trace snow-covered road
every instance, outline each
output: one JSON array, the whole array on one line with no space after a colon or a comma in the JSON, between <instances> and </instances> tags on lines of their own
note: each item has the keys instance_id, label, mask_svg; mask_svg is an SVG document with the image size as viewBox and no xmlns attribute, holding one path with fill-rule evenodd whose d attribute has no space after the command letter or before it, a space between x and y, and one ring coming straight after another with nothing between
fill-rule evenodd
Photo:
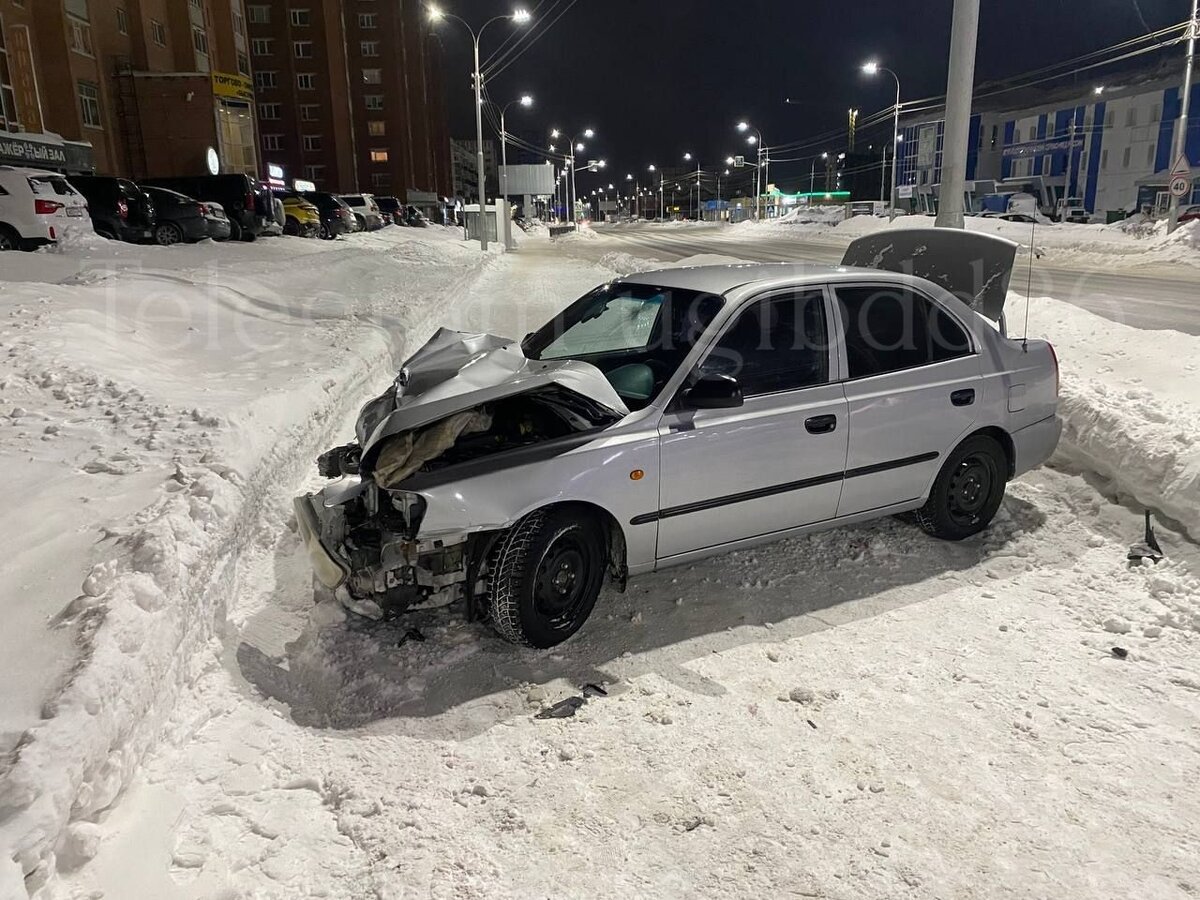
<instances>
[{"instance_id":1,"label":"snow-covered road","mask_svg":"<svg viewBox=\"0 0 1200 900\"><path fill-rule=\"evenodd\" d=\"M254 258L248 296L227 321L313 329L303 342L260 354L262 444L248 444L243 395L236 391L200 412L222 419L198 450L234 459L259 490L223 495L236 514L212 518L215 531L240 521L204 605L214 620L178 663L185 673L136 753L116 744L107 752L132 763L46 782L76 809L52 859L27 882L51 898L265 898L810 896L815 897L1193 897L1200 884L1200 582L1186 507L1158 532L1170 559L1156 567L1128 567L1124 550L1140 535L1142 502L1198 496L1195 338L1165 332L1142 344L1100 319L1051 300L1035 306L1033 326L1057 340L1076 428L1058 465L1018 480L991 531L959 545L944 544L894 520L789 541L634 580L626 594L606 591L581 634L550 653L516 649L454 610L434 610L385 626L314 620L309 570L290 521L290 496L313 483L312 446L349 429L357 402L392 376L377 369L440 324L520 335L609 273L562 246L526 239L519 254L472 263L456 241L393 231L323 251L314 263ZM598 684L573 718L534 719L535 712ZM29 819L0 787L0 838ZM177 452L137 446L142 467L169 466ZM1121 428L1155 446L1149 463L1121 442ZM343 378L335 400L305 404L302 396ZM213 296L229 310L231 284L222 278ZM310 299L320 290L320 325L312 323ZM1168 381L1160 395L1145 393L1149 379ZM121 442L88 432L107 451ZM321 273L341 291L315 286Z\"/></svg>"},{"instance_id":2,"label":"snow-covered road","mask_svg":"<svg viewBox=\"0 0 1200 900\"><path fill-rule=\"evenodd\" d=\"M1200 274L1195 263L1151 253L1136 255L1124 244L1120 255L1106 257L1098 253L1068 252L1051 245L1028 272L1026 257L1022 257L1011 286L1017 295L1053 296L1115 322L1141 329L1170 329L1200 336ZM598 242L584 242L573 250L597 260L606 253L623 252L639 257L670 262L700 254L726 255L758 261L797 261L840 262L848 241L862 233L860 229L848 227L832 228L774 225L746 227L699 225L676 227L653 225L596 226L595 232L606 239ZM1028 230L1004 222L1005 235L1028 246ZM1092 226L1066 226L1073 232Z\"/></svg>"}]
</instances>

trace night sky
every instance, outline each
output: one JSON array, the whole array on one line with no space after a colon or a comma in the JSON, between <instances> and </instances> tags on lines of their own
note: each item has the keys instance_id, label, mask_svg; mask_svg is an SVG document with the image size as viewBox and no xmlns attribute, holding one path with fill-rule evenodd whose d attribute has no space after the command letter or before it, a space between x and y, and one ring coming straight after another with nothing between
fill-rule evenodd
<instances>
[{"instance_id":1,"label":"night sky","mask_svg":"<svg viewBox=\"0 0 1200 900\"><path fill-rule=\"evenodd\" d=\"M891 104L895 83L884 74L872 79L859 73L861 62L874 57L900 74L904 100L943 94L953 0L806 0L577 0L571 9L512 65L487 83L492 96L500 102L529 91L537 98L533 110L509 109L508 130L545 134L552 128L596 128L597 138L585 156L605 158L611 166L604 180L618 181L627 172L644 173L648 164L681 165L684 151L698 153L707 169L734 152L749 152L733 125L747 117L773 146L844 127L848 107L858 106L864 116ZM1145 33L1138 8L1152 30L1184 20L1190 12L1190 0L983 0L975 81L1016 75ZM437 26L444 36L447 94L453 136L474 137L470 42L463 26L447 21ZM506 0L441 0L441 6L475 25L520 5ZM482 55L486 59L515 26L499 21L485 32ZM772 180L784 183L808 174L808 162L772 166ZM859 147L887 135L887 125L870 133L859 132ZM536 11L540 0L524 0L527 9ZM541 0L541 15L554 0ZM805 105L785 105L785 96ZM1087 74L1089 84L1103 76Z\"/></svg>"}]
</instances>

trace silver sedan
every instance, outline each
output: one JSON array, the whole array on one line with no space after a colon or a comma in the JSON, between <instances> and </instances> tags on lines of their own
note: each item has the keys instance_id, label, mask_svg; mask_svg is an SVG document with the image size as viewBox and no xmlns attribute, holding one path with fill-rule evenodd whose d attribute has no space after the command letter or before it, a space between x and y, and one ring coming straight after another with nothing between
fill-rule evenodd
<instances>
[{"instance_id":1,"label":"silver sedan","mask_svg":"<svg viewBox=\"0 0 1200 900\"><path fill-rule=\"evenodd\" d=\"M334 481L319 493L296 498L297 520L314 567L316 588L360 614L378 617L422 605L459 601L513 642L548 648L570 637L587 619L607 578L623 588L628 577L777 539L904 512L938 539L962 540L986 528L1001 505L1007 480L1045 462L1059 441L1057 361L1047 342L1006 337L1003 308L1016 245L991 236L906 228L853 243L842 266L774 264L680 268L644 273L597 287L521 342L489 335L441 331L409 360L386 392L363 407L353 442L322 455L319 470Z\"/></svg>"}]
</instances>

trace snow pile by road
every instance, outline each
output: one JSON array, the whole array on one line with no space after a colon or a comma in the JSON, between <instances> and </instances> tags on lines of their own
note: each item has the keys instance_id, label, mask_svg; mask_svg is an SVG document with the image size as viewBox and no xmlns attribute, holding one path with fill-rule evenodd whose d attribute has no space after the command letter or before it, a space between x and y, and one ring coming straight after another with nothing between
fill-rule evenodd
<instances>
[{"instance_id":1,"label":"snow pile by road","mask_svg":"<svg viewBox=\"0 0 1200 900\"><path fill-rule=\"evenodd\" d=\"M1066 425L1058 456L1080 470L1093 472L1110 481L1114 491L1162 513L1179 523L1195 539L1200 541L1200 337L1168 331L1148 331L1127 327L1051 298L1034 298L1031 303L1030 334L1047 337L1056 347L1062 368L1061 414ZM1013 297L1013 309L1024 310L1024 299Z\"/></svg>"},{"instance_id":2,"label":"snow pile by road","mask_svg":"<svg viewBox=\"0 0 1200 900\"><path fill-rule=\"evenodd\" d=\"M224 620L232 573L258 522L263 498L307 469L349 411L378 388L381 372L390 372L411 331L428 333L445 294L460 291L492 259L460 245L455 231L391 229L330 244L286 239L246 245L145 248L90 242L52 254L5 255L0 294L10 312L3 330L0 445L14 486L8 500L21 514L5 518L0 534L6 546L5 581L24 590L6 599L7 618L0 658L6 689L0 724L0 896L15 896L83 863L95 850L95 822L125 788L191 678L193 657Z\"/></svg>"}]
</instances>

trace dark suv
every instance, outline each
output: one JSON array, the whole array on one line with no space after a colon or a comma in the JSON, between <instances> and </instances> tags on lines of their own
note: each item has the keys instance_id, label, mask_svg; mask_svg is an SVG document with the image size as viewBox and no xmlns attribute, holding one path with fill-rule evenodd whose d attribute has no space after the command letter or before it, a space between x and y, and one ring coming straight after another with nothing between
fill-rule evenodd
<instances>
[{"instance_id":1,"label":"dark suv","mask_svg":"<svg viewBox=\"0 0 1200 900\"><path fill-rule=\"evenodd\" d=\"M88 209L96 233L106 238L134 243L143 243L152 241L156 222L156 213L151 197L133 182L126 179L106 176L69 176L68 181L88 201Z\"/></svg>"},{"instance_id":2,"label":"dark suv","mask_svg":"<svg viewBox=\"0 0 1200 900\"><path fill-rule=\"evenodd\" d=\"M355 219L353 213L347 204L335 195L327 192L311 191L302 193L303 198L315 205L318 209L321 221L319 236L323 239L332 240L342 234L346 234L353 230Z\"/></svg>"},{"instance_id":3,"label":"dark suv","mask_svg":"<svg viewBox=\"0 0 1200 900\"><path fill-rule=\"evenodd\" d=\"M232 238L236 240L253 241L267 229L269 221L270 199L269 190L255 179L243 174L223 174L185 177L149 178L141 180L143 185L161 187L176 191L201 201L211 201L221 204L229 219Z\"/></svg>"}]
</instances>

